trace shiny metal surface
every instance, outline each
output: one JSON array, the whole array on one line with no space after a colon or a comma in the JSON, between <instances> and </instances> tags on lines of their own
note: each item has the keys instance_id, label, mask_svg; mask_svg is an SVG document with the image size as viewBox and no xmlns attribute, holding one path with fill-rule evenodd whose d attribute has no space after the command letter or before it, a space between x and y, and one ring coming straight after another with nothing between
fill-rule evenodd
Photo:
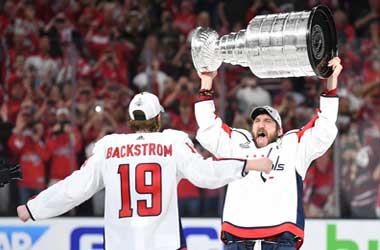
<instances>
[{"instance_id":1,"label":"shiny metal surface","mask_svg":"<svg viewBox=\"0 0 380 250\"><path fill-rule=\"evenodd\" d=\"M326 39L330 37L329 33L335 32L335 27L332 18L326 21L322 19L322 23L330 21L329 25L321 26L312 19L314 15L315 9L312 11L306 11L265 15L260 15L251 20L246 29L240 31L236 33L230 33L219 38L218 34L210 28L197 28L192 39L192 56L195 67L198 71L213 71L218 69L222 62L249 67L253 74L261 78L278 78L282 77L319 76L325 77L326 72L320 73L318 70L322 67L326 67L328 57L333 57L334 51L326 51L327 49L334 50L334 43L333 39L328 40L332 45L332 49L326 47Z\"/></svg>"}]
</instances>

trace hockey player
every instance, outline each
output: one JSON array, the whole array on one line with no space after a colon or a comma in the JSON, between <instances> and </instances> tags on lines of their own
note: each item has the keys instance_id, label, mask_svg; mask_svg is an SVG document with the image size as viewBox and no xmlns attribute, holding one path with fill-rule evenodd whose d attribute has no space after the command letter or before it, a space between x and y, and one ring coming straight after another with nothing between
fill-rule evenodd
<instances>
[{"instance_id":1,"label":"hockey player","mask_svg":"<svg viewBox=\"0 0 380 250\"><path fill-rule=\"evenodd\" d=\"M336 123L338 108L338 99L336 95L337 79L342 69L339 58L335 57L329 63L333 70L333 74L328 78L326 91L320 96L320 108L314 118L305 126L301 129L293 130L283 134L281 120L278 111L269 106L256 107L251 112L252 124L251 133L245 130L230 128L215 114L215 108L212 96L212 81L217 72L198 73L201 79L201 87L199 100L195 105L195 113L197 122L199 126L196 137L203 146L217 157L234 157L251 159L257 157L256 150L264 147L279 148L271 154L278 154L274 160L271 173L250 172L247 177L233 182L228 185L224 206L222 222L222 238L228 250L263 249L289 250L299 248L302 244L304 236L304 217L302 199L303 180L310 163L325 152L333 143L337 133Z\"/></svg>"},{"instance_id":2,"label":"hockey player","mask_svg":"<svg viewBox=\"0 0 380 250\"><path fill-rule=\"evenodd\" d=\"M99 190L105 188L105 249L110 250L126 249L135 250L154 249L159 250L177 249L181 247L180 226L177 203L177 184L181 178L187 178L197 186L207 188L217 188L242 177L248 170L271 171L272 161L267 158L252 160L226 159L217 161L205 160L196 152L186 133L175 130L165 130L159 133L160 125L160 113L164 111L156 96L144 91L133 98L129 106L130 126L136 133L128 134L114 134L105 136L96 143L93 154L83 165L80 170L76 171L70 176L47 189L25 204L17 208L19 218L23 221L30 219L39 220L54 217L64 213L88 199Z\"/></svg>"}]
</instances>

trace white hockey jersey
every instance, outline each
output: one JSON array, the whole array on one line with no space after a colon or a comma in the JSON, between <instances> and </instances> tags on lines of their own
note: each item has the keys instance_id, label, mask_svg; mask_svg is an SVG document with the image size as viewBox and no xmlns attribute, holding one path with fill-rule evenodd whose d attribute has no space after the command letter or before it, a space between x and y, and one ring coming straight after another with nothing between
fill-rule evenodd
<instances>
[{"instance_id":1,"label":"white hockey jersey","mask_svg":"<svg viewBox=\"0 0 380 250\"><path fill-rule=\"evenodd\" d=\"M209 159L205 160L195 151L189 138L185 133L174 130L166 130L160 133L115 134L106 136L96 143L93 154L83 165L80 170L76 171L70 176L42 192L35 198L27 202L27 207L34 220L44 219L60 215L88 199L99 190L105 188L105 250L112 250L126 249L131 250L172 250L180 248L180 223L177 204L177 184L181 178L186 178L199 187L208 188L217 188L243 176L246 160L233 160L213 161Z\"/></svg>"},{"instance_id":2,"label":"white hockey jersey","mask_svg":"<svg viewBox=\"0 0 380 250\"><path fill-rule=\"evenodd\" d=\"M275 142L276 148L270 158L275 157L271 173L267 175L259 172L251 172L244 178L228 184L224 207L222 222L222 240L229 234L232 238L259 239L271 237L287 231L292 233L301 239L298 244L298 248L303 242L304 216L302 201L303 180L310 163L325 152L332 145L337 133L336 123L338 108L338 97L320 97L320 109L314 119L301 129L288 132ZM228 157L253 158L258 156L257 148L252 140L251 132L230 128L215 115L215 107L212 100L205 100L195 103L195 112L198 125L197 139L203 146L217 157Z\"/></svg>"}]
</instances>

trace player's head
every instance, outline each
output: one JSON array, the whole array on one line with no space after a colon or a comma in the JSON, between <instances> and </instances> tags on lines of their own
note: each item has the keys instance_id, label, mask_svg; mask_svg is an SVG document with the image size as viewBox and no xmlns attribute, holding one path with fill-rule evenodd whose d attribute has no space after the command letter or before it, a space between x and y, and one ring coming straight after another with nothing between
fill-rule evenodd
<instances>
[{"instance_id":1,"label":"player's head","mask_svg":"<svg viewBox=\"0 0 380 250\"><path fill-rule=\"evenodd\" d=\"M160 118L160 113L165 111L161 105L157 96L148 92L143 92L134 96L131 101L129 105L129 115L130 119L128 122L128 124L133 131L138 132L155 132L159 131L161 125Z\"/></svg>"},{"instance_id":2,"label":"player's head","mask_svg":"<svg viewBox=\"0 0 380 250\"><path fill-rule=\"evenodd\" d=\"M283 131L282 130L282 125L281 118L277 110L269 106L261 106L255 108L251 111L252 125L252 131L253 139L255 143L258 148L263 147L267 145L272 142L276 141L278 137L282 135Z\"/></svg>"}]
</instances>

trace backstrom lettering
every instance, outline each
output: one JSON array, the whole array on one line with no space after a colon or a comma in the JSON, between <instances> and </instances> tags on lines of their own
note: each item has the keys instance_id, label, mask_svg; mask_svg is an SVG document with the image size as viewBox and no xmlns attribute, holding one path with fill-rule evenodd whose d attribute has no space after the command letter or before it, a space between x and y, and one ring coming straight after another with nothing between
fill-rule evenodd
<instances>
[{"instance_id":1,"label":"backstrom lettering","mask_svg":"<svg viewBox=\"0 0 380 250\"><path fill-rule=\"evenodd\" d=\"M143 144L129 144L118 147L108 147L106 153L106 159L113 158L121 158L134 156L147 155L164 156L162 157L172 156L172 145L166 145L151 143L147 143Z\"/></svg>"}]
</instances>

